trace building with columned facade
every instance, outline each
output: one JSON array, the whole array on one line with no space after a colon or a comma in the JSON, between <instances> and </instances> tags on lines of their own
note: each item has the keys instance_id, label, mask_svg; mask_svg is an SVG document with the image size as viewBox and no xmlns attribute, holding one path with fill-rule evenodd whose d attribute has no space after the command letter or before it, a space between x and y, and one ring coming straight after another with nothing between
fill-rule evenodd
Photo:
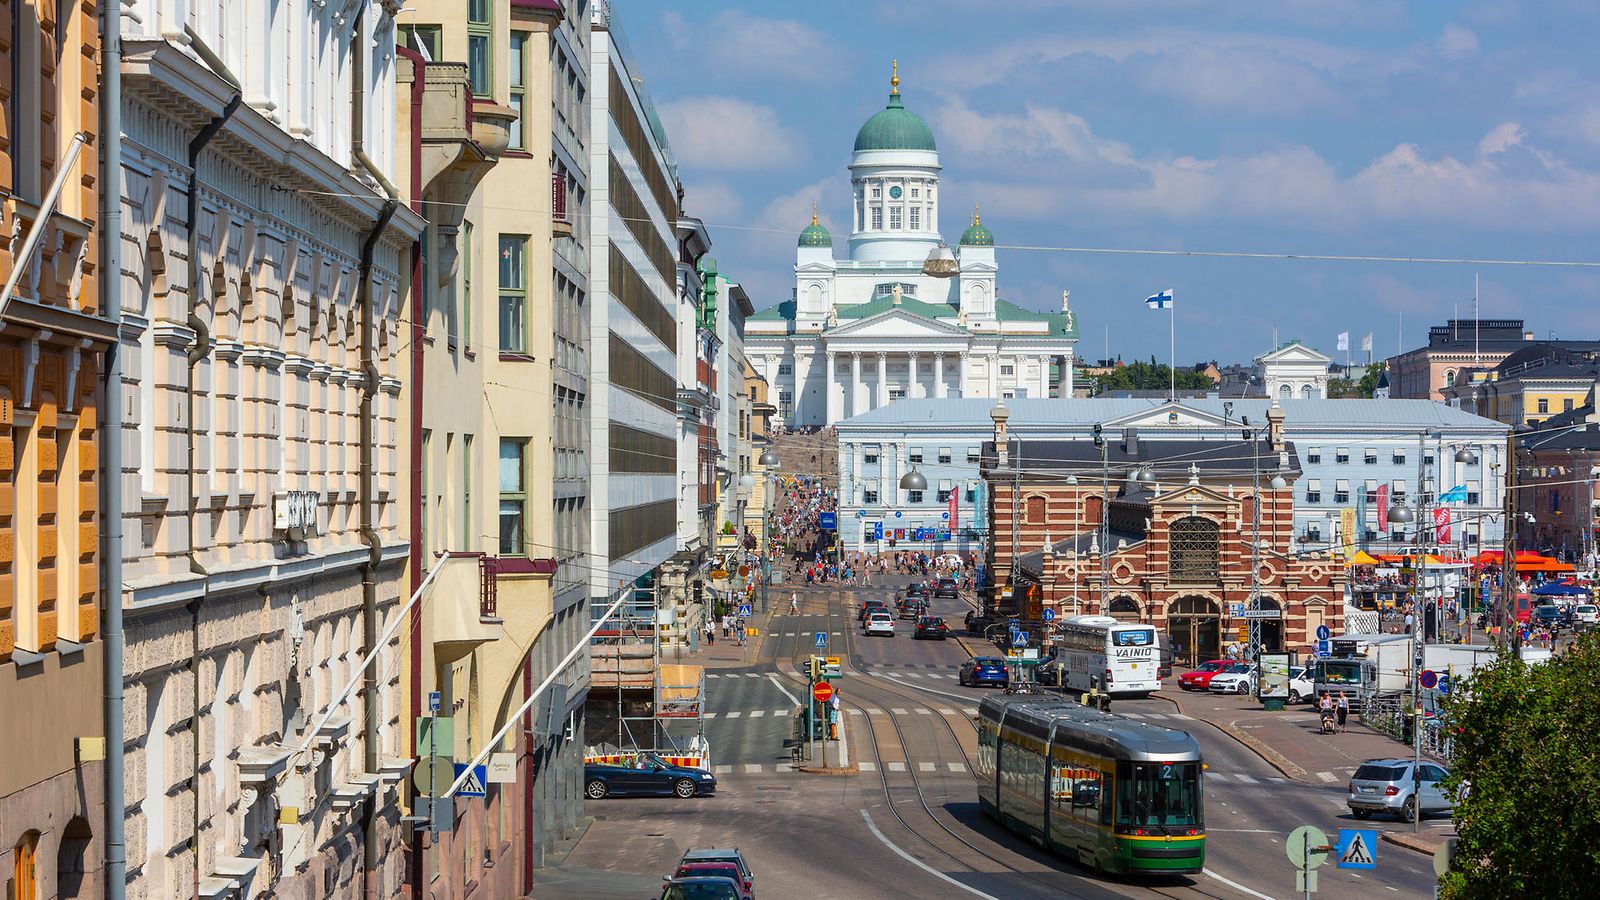
<instances>
[{"instance_id":1,"label":"building with columned facade","mask_svg":"<svg viewBox=\"0 0 1600 900\"><path fill-rule=\"evenodd\" d=\"M943 243L939 227L941 166L933 132L922 119L904 106L896 73L887 105L859 128L851 157L852 207L847 259L835 259L832 236L816 214L798 238L794 297L749 318L745 346L754 367L772 387L778 420L788 427L826 426L904 398L1071 396L1072 362L1078 331L1064 291L1060 311L1041 314L999 298L994 237L975 210L955 249L960 274L946 279L923 273L924 260Z\"/></svg>"}]
</instances>

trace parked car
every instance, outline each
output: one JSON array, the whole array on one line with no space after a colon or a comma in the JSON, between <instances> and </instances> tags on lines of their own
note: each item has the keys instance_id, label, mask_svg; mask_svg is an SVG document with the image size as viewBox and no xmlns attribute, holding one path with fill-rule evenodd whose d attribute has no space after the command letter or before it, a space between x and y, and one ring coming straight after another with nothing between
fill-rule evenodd
<instances>
[{"instance_id":1,"label":"parked car","mask_svg":"<svg viewBox=\"0 0 1600 900\"><path fill-rule=\"evenodd\" d=\"M1573 608L1573 622L1579 626L1592 626L1600 623L1600 607L1589 603L1580 603Z\"/></svg>"},{"instance_id":2,"label":"parked car","mask_svg":"<svg viewBox=\"0 0 1600 900\"><path fill-rule=\"evenodd\" d=\"M858 611L858 620L864 622L872 612L879 611L887 611L887 606L882 600L866 600L862 604Z\"/></svg>"},{"instance_id":3,"label":"parked car","mask_svg":"<svg viewBox=\"0 0 1600 900\"><path fill-rule=\"evenodd\" d=\"M697 796L714 794L717 783L712 773L699 769L671 765L652 753L639 756L633 765L591 763L585 764L585 795L591 799L601 799L610 796L651 795L674 796L685 799Z\"/></svg>"},{"instance_id":4,"label":"parked car","mask_svg":"<svg viewBox=\"0 0 1600 900\"><path fill-rule=\"evenodd\" d=\"M1254 664L1239 662L1230 665L1210 678L1208 685L1208 690L1215 693L1233 693L1242 695L1253 692L1258 672Z\"/></svg>"},{"instance_id":5,"label":"parked car","mask_svg":"<svg viewBox=\"0 0 1600 900\"><path fill-rule=\"evenodd\" d=\"M1310 677L1309 668L1302 666L1292 666L1290 670L1288 703L1295 704L1314 701L1315 697L1314 685Z\"/></svg>"},{"instance_id":6,"label":"parked car","mask_svg":"<svg viewBox=\"0 0 1600 900\"><path fill-rule=\"evenodd\" d=\"M1004 687L1008 682L1009 676L1004 659L996 657L973 657L962 664L958 673L958 682L964 686L978 686L984 684L990 684Z\"/></svg>"},{"instance_id":7,"label":"parked car","mask_svg":"<svg viewBox=\"0 0 1600 900\"><path fill-rule=\"evenodd\" d=\"M670 881L691 878L707 878L718 877L730 879L739 887L739 900L753 900L753 893L746 885L743 873L735 861L694 861L680 864Z\"/></svg>"},{"instance_id":8,"label":"parked car","mask_svg":"<svg viewBox=\"0 0 1600 900\"><path fill-rule=\"evenodd\" d=\"M1556 604L1548 604L1535 607L1532 611L1530 624L1535 627L1541 627L1558 628L1566 624L1567 619L1564 610Z\"/></svg>"},{"instance_id":9,"label":"parked car","mask_svg":"<svg viewBox=\"0 0 1600 900\"><path fill-rule=\"evenodd\" d=\"M895 622L892 616L887 612L880 611L870 614L865 623L864 630L867 635L881 634L893 637L895 629Z\"/></svg>"},{"instance_id":10,"label":"parked car","mask_svg":"<svg viewBox=\"0 0 1600 900\"><path fill-rule=\"evenodd\" d=\"M959 588L957 582L951 578L942 578L936 583L933 594L935 598L942 598L957 599L959 596Z\"/></svg>"},{"instance_id":11,"label":"parked car","mask_svg":"<svg viewBox=\"0 0 1600 900\"><path fill-rule=\"evenodd\" d=\"M1223 659L1204 662L1194 670L1180 675L1179 680L1179 685L1182 690L1208 690L1211 678L1234 663L1230 660Z\"/></svg>"},{"instance_id":12,"label":"parked car","mask_svg":"<svg viewBox=\"0 0 1600 900\"><path fill-rule=\"evenodd\" d=\"M661 900L744 900L747 896L740 890L737 882L728 877L691 877L687 878L668 880L663 886Z\"/></svg>"},{"instance_id":13,"label":"parked car","mask_svg":"<svg viewBox=\"0 0 1600 900\"><path fill-rule=\"evenodd\" d=\"M754 873L739 849L735 848L717 848L693 849L686 851L680 861L679 866L701 863L731 863L737 866L741 875L742 887L747 894L753 894Z\"/></svg>"},{"instance_id":14,"label":"parked car","mask_svg":"<svg viewBox=\"0 0 1600 900\"><path fill-rule=\"evenodd\" d=\"M1404 821L1410 821L1415 815L1418 792L1413 770L1414 760L1390 758L1370 760L1360 765L1348 786L1347 805L1356 819L1366 819L1376 812L1392 812ZM1422 762L1420 772L1420 793L1422 814L1451 812L1453 799L1441 784L1448 775L1447 770L1434 763Z\"/></svg>"},{"instance_id":15,"label":"parked car","mask_svg":"<svg viewBox=\"0 0 1600 900\"><path fill-rule=\"evenodd\" d=\"M924 639L922 638L945 640L948 633L948 629L943 619L937 616L922 615L917 621L913 635L914 639Z\"/></svg>"}]
</instances>

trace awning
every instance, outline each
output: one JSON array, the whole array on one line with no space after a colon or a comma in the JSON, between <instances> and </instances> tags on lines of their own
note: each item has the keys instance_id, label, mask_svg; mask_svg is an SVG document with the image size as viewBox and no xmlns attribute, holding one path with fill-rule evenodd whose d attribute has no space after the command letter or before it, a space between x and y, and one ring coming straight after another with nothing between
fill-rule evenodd
<instances>
[{"instance_id":1,"label":"awning","mask_svg":"<svg viewBox=\"0 0 1600 900\"><path fill-rule=\"evenodd\" d=\"M1373 566L1381 564L1381 560L1369 554L1365 551L1358 551L1350 560L1351 565Z\"/></svg>"}]
</instances>

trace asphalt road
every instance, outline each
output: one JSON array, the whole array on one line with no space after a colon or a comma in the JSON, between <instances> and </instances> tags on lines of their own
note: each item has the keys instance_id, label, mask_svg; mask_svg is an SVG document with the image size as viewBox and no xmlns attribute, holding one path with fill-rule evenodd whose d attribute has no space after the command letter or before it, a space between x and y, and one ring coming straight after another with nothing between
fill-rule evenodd
<instances>
[{"instance_id":1,"label":"asphalt road","mask_svg":"<svg viewBox=\"0 0 1600 900\"><path fill-rule=\"evenodd\" d=\"M684 848L737 845L750 857L762 897L1296 897L1294 871L1282 850L1287 833L1300 824L1316 824L1331 835L1356 824L1343 807L1343 784L1319 786L1289 781L1244 747L1202 721L1180 717L1172 704L1157 698L1116 703L1113 711L1193 733L1206 753L1207 873L1152 882L1110 878L1046 853L1006 832L978 810L970 766L976 735L970 715L987 690L960 687L954 674L967 655L993 649L970 638L935 641L911 640L909 622L898 622L895 638L864 637L850 607L861 599L886 596L891 587L827 588L802 589L802 614L773 616L755 663L744 668L712 670L708 679L707 726L721 788L717 797L694 800L614 799L587 804L595 824L562 865L542 871L539 883L549 897L651 897ZM798 774L789 764L794 712L805 690L800 661L813 652L818 631L828 633L828 652L847 658L847 676L839 682L849 724L849 752L857 771L847 775ZM1319 870L1321 898L1424 897L1432 893L1431 861L1419 854L1381 843L1377 870L1359 873L1326 865ZM944 599L933 607L959 630L964 605Z\"/></svg>"}]
</instances>

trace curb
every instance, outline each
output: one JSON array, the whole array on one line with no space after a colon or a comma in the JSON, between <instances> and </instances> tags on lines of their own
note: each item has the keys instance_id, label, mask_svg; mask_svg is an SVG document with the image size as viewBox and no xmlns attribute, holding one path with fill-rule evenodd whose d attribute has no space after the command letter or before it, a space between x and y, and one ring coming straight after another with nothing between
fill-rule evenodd
<instances>
[{"instance_id":1,"label":"curb","mask_svg":"<svg viewBox=\"0 0 1600 900\"><path fill-rule=\"evenodd\" d=\"M1381 840L1412 851L1433 856L1441 844L1435 845L1408 834L1384 831L1380 831L1379 836Z\"/></svg>"},{"instance_id":2,"label":"curb","mask_svg":"<svg viewBox=\"0 0 1600 900\"><path fill-rule=\"evenodd\" d=\"M1240 729L1230 722L1221 722L1195 715L1196 720L1211 725L1259 757L1288 778L1298 781L1306 775L1306 771L1263 742ZM1157 693L1156 698L1172 704L1179 713L1187 714L1177 700Z\"/></svg>"}]
</instances>

